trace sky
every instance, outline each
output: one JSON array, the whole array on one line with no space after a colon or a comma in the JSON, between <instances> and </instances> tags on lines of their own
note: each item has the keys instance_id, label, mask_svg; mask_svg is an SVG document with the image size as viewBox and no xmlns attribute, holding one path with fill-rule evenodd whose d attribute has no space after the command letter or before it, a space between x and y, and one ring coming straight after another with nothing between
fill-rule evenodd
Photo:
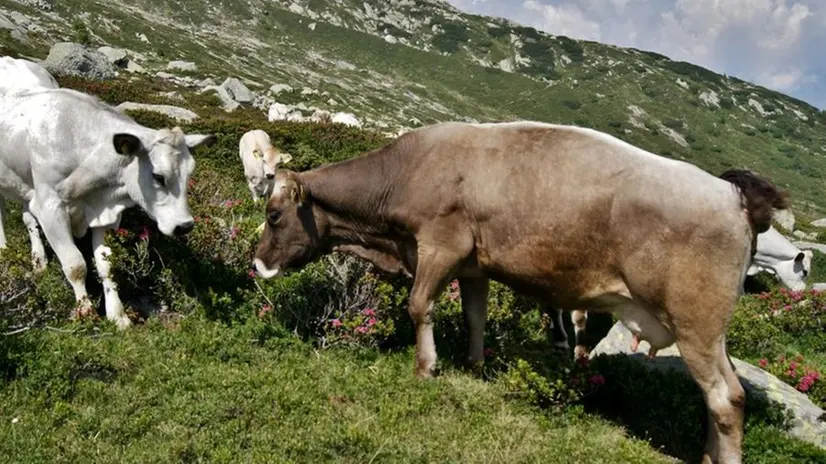
<instances>
[{"instance_id":1,"label":"sky","mask_svg":"<svg viewBox=\"0 0 826 464\"><path fill-rule=\"evenodd\" d=\"M826 0L447 0L465 12L506 18L553 34L657 52L677 61L686 61L782 92L807 102L822 110L826 109Z\"/></svg>"}]
</instances>

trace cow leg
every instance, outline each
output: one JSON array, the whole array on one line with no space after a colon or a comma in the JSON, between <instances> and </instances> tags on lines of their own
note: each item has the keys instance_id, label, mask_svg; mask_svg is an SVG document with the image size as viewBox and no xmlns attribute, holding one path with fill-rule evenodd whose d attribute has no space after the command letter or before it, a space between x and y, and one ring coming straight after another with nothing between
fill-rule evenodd
<instances>
[{"instance_id":1,"label":"cow leg","mask_svg":"<svg viewBox=\"0 0 826 464\"><path fill-rule=\"evenodd\" d=\"M573 324L575 332L575 344L574 353L575 359L588 356L588 350L584 340L587 323L588 314L587 310L578 309L571 312L571 320Z\"/></svg>"},{"instance_id":2,"label":"cow leg","mask_svg":"<svg viewBox=\"0 0 826 464\"><path fill-rule=\"evenodd\" d=\"M252 195L253 202L256 204L258 203L260 199L260 195L257 193L255 188L253 184L249 182L248 183L248 187Z\"/></svg>"},{"instance_id":3,"label":"cow leg","mask_svg":"<svg viewBox=\"0 0 826 464\"><path fill-rule=\"evenodd\" d=\"M6 214L5 199L0 196L0 249L5 249L7 246L7 241L5 233L5 229L4 220Z\"/></svg>"},{"instance_id":4,"label":"cow leg","mask_svg":"<svg viewBox=\"0 0 826 464\"><path fill-rule=\"evenodd\" d=\"M89 298L85 283L87 269L84 257L76 246L72 235L69 218L65 205L59 200L41 194L29 202L30 210L38 220L49 243L62 266L63 272L73 289L77 304L74 316L84 316L94 314L94 309Z\"/></svg>"},{"instance_id":5,"label":"cow leg","mask_svg":"<svg viewBox=\"0 0 826 464\"><path fill-rule=\"evenodd\" d=\"M105 306L107 319L114 322L121 330L131 325L131 321L125 313L123 305L118 293L116 284L111 277L111 265L107 258L111 255L111 249L104 244L106 229L101 227L92 228L92 244L96 267L98 275L101 280L104 292Z\"/></svg>"},{"instance_id":6,"label":"cow leg","mask_svg":"<svg viewBox=\"0 0 826 464\"><path fill-rule=\"evenodd\" d=\"M33 269L36 273L40 273L46 269L47 259L44 246L40 236L39 226L37 221L33 214L29 211L29 206L24 204L22 217L28 232L31 248Z\"/></svg>"},{"instance_id":7,"label":"cow leg","mask_svg":"<svg viewBox=\"0 0 826 464\"><path fill-rule=\"evenodd\" d=\"M460 294L465 321L469 334L468 356L467 360L469 365L473 367L484 362L484 332L487 313L487 300L489 292L489 279L485 278L459 278Z\"/></svg>"},{"instance_id":8,"label":"cow leg","mask_svg":"<svg viewBox=\"0 0 826 464\"><path fill-rule=\"evenodd\" d=\"M432 322L432 311L435 300L447 285L451 273L460 260L452 250L443 248L435 249L425 245L420 245L418 261L413 285L409 299L409 312L414 324L416 332L416 375L420 378L429 378L433 376L437 358Z\"/></svg>"},{"instance_id":9,"label":"cow leg","mask_svg":"<svg viewBox=\"0 0 826 464\"><path fill-rule=\"evenodd\" d=\"M555 307L549 304L544 304L544 313L549 315L552 320L552 325L551 330L549 333L551 339L549 340L552 344L554 346L567 351L570 347L567 334L563 322L563 310Z\"/></svg>"}]
</instances>

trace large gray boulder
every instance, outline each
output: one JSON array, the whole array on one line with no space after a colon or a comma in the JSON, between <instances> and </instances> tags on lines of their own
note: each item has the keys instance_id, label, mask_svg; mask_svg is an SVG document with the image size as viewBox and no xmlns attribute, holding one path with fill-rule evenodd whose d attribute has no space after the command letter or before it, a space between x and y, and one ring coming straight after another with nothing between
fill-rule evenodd
<instances>
[{"instance_id":1,"label":"large gray boulder","mask_svg":"<svg viewBox=\"0 0 826 464\"><path fill-rule=\"evenodd\" d=\"M192 72L197 71L197 65L193 62L176 60L168 63L166 69L169 70L192 71Z\"/></svg>"},{"instance_id":2,"label":"large gray boulder","mask_svg":"<svg viewBox=\"0 0 826 464\"><path fill-rule=\"evenodd\" d=\"M230 77L225 80L221 85L234 101L243 104L250 104L255 100L255 96L239 79Z\"/></svg>"},{"instance_id":3,"label":"large gray boulder","mask_svg":"<svg viewBox=\"0 0 826 464\"><path fill-rule=\"evenodd\" d=\"M62 42L53 44L47 57L42 63L47 70L54 74L65 74L85 77L99 80L115 78L117 74L108 58L102 53L79 44L68 42Z\"/></svg>"},{"instance_id":4,"label":"large gray boulder","mask_svg":"<svg viewBox=\"0 0 826 464\"><path fill-rule=\"evenodd\" d=\"M222 108L227 112L231 112L238 108L241 105L236 101L235 101L226 89L222 86L207 86L202 89L199 93L203 93L211 91L215 92L222 103Z\"/></svg>"},{"instance_id":5,"label":"large gray boulder","mask_svg":"<svg viewBox=\"0 0 826 464\"><path fill-rule=\"evenodd\" d=\"M748 395L755 395L780 404L794 415L793 426L789 433L793 436L826 449L826 423L820 420L825 411L815 404L805 395L768 372L735 358L730 357L740 381ZM660 349L654 359L649 359L647 355L650 345L644 341L640 341L637 352L633 354L630 349L632 334L621 322L617 322L591 352L588 356L592 358L601 354L611 355L626 354L652 369L672 369L689 375L676 344L661 350Z\"/></svg>"},{"instance_id":6,"label":"large gray boulder","mask_svg":"<svg viewBox=\"0 0 826 464\"><path fill-rule=\"evenodd\" d=\"M99 48L98 47L98 51L104 55L108 59L110 63L117 67L122 68L126 68L129 62L129 57L127 51L123 49L110 47L111 46L104 46Z\"/></svg>"},{"instance_id":7,"label":"large gray boulder","mask_svg":"<svg viewBox=\"0 0 826 464\"><path fill-rule=\"evenodd\" d=\"M187 122L191 122L199 117L198 115L190 110L170 105L163 105L147 104L131 102L124 102L116 106L119 111L132 110L143 110L157 112L173 118Z\"/></svg>"},{"instance_id":8,"label":"large gray boulder","mask_svg":"<svg viewBox=\"0 0 826 464\"><path fill-rule=\"evenodd\" d=\"M783 210L774 211L773 218L785 231L790 232L794 231L795 221L795 217L791 209L787 209Z\"/></svg>"}]
</instances>

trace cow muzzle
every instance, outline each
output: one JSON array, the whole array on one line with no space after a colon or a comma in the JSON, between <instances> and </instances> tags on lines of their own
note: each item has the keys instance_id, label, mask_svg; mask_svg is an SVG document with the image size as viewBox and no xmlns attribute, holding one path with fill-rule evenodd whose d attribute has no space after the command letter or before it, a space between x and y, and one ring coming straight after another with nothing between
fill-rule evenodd
<instances>
[{"instance_id":1,"label":"cow muzzle","mask_svg":"<svg viewBox=\"0 0 826 464\"><path fill-rule=\"evenodd\" d=\"M178 225L174 228L174 232L175 236L182 236L186 235L193 230L194 226L194 221L188 221Z\"/></svg>"},{"instance_id":2,"label":"cow muzzle","mask_svg":"<svg viewBox=\"0 0 826 464\"><path fill-rule=\"evenodd\" d=\"M266 266L260 258L254 258L253 263L254 267L259 275L265 279L268 279L282 277L283 273L280 267L276 267L271 269Z\"/></svg>"}]
</instances>

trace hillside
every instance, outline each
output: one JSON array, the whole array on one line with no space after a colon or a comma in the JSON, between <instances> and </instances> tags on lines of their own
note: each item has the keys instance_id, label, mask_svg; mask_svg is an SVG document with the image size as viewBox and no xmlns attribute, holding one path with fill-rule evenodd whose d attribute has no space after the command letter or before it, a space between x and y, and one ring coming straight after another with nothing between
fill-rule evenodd
<instances>
[{"instance_id":1,"label":"hillside","mask_svg":"<svg viewBox=\"0 0 826 464\"><path fill-rule=\"evenodd\" d=\"M85 41L96 46L108 44L130 50L130 58L148 73L163 72L188 78L190 83L209 76L219 83L229 76L241 78L254 92L311 113L314 108L355 113L366 125L387 132L448 119L489 120L531 119L578 124L603 130L663 155L690 161L715 174L731 167L749 167L767 175L794 194L796 214L812 219L826 214L826 203L820 194L826 187L826 114L799 100L738 79L653 53L554 36L501 19L464 14L441 0L403 0L385 1L325 0L267 1L212 0L196 3L173 0L0 0L0 54L23 50L25 55L44 58L53 42L66 40ZM196 69L178 73L165 68L172 59L196 63Z\"/></svg>"}]
</instances>

